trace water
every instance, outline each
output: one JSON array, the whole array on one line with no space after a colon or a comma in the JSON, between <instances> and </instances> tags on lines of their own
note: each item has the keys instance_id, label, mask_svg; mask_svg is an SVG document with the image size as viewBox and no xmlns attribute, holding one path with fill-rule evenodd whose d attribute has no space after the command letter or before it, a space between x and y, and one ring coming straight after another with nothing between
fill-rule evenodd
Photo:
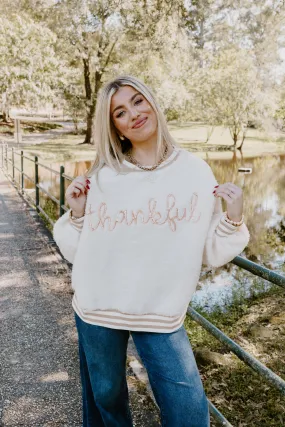
<instances>
[{"instance_id":1,"label":"water","mask_svg":"<svg viewBox=\"0 0 285 427\"><path fill-rule=\"evenodd\" d=\"M250 232L251 238L248 246L242 255L251 260L283 274L284 274L285 244L285 155L269 155L243 159L238 157L233 153L227 153L228 159L216 159L218 153L204 153L200 155L205 157L215 175L218 183L232 182L243 189L244 199L244 208L245 220ZM229 263L224 267L213 270L202 268L201 276L198 285L198 289L193 300L209 309L216 305L224 306L232 297L232 289L242 288L244 292L250 292L254 276ZM39 167L40 180L43 188L59 198L59 177L44 169ZM83 162L70 162L62 163L65 167L65 173L70 176L76 176L84 173L91 165L90 161ZM25 160L25 173L34 178L34 165ZM34 198L34 185L25 178L25 187ZM252 174L237 172L240 167L252 167ZM44 163L50 167L59 171L59 163ZM46 198L42 193L41 198L41 205L45 206ZM266 286L262 279L258 279L258 286ZM66 186L70 184L66 181Z\"/></svg>"},{"instance_id":2,"label":"water","mask_svg":"<svg viewBox=\"0 0 285 427\"><path fill-rule=\"evenodd\" d=\"M218 160L208 158L207 160L213 171L219 183L231 182L243 188L245 221L250 232L250 241L248 246L241 255L284 275L285 247L285 155L276 155L262 156L244 160L236 158L234 154L231 159ZM268 289L268 283L239 268L229 262L227 266L210 271L203 267L197 291L192 300L210 310L215 306L224 306L232 300L233 294L238 292L248 296L253 289L257 287L260 291ZM237 171L241 167L252 167L252 173L248 175Z\"/></svg>"}]
</instances>

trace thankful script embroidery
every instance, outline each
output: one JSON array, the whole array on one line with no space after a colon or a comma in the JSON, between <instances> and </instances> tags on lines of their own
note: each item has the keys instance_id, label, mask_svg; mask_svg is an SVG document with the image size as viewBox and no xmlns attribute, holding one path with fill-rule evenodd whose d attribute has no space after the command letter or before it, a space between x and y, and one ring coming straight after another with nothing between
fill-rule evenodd
<instances>
[{"instance_id":1,"label":"thankful script embroidery","mask_svg":"<svg viewBox=\"0 0 285 427\"><path fill-rule=\"evenodd\" d=\"M198 195L194 192L188 204L185 208L176 208L176 199L173 194L169 194L166 199L166 207L164 212L157 210L157 203L156 199L150 199L146 210L141 209L135 210L119 210L115 216L110 216L108 213L108 205L104 202L100 204L97 211L92 211L92 207L90 203L87 213L89 216L89 227L92 231L96 231L99 227L112 231L115 229L118 224L123 224L130 226L134 224L137 225L138 223L145 224L151 223L159 226L167 224L174 233L177 228L177 223L183 221L196 223L200 220L201 213L197 214L196 210L198 201ZM94 220L94 216L96 216L96 223Z\"/></svg>"}]
</instances>

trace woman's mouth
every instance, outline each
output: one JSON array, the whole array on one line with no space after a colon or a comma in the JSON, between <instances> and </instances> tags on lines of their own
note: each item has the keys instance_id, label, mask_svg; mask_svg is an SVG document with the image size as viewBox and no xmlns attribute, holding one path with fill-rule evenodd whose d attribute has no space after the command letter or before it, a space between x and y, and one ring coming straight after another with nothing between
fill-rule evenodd
<instances>
[{"instance_id":1,"label":"woman's mouth","mask_svg":"<svg viewBox=\"0 0 285 427\"><path fill-rule=\"evenodd\" d=\"M141 119L137 121L133 127L133 128L137 129L135 128L139 128L143 126L147 120L147 116L146 118Z\"/></svg>"}]
</instances>

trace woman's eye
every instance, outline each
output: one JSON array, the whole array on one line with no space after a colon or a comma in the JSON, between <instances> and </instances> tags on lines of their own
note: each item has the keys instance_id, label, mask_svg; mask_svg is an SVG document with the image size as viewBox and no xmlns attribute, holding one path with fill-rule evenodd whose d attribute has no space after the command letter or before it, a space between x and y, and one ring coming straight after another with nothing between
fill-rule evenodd
<instances>
[{"instance_id":1,"label":"woman's eye","mask_svg":"<svg viewBox=\"0 0 285 427\"><path fill-rule=\"evenodd\" d=\"M122 117L122 116L124 112L125 111L121 111L116 117L118 118Z\"/></svg>"},{"instance_id":2,"label":"woman's eye","mask_svg":"<svg viewBox=\"0 0 285 427\"><path fill-rule=\"evenodd\" d=\"M144 100L142 99L138 99L135 103L135 105L139 104Z\"/></svg>"}]
</instances>

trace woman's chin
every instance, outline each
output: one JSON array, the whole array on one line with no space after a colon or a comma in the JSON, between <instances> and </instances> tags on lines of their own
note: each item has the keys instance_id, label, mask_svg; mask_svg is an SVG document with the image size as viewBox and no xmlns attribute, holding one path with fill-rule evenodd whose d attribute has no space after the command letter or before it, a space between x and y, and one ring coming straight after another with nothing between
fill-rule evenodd
<instances>
[{"instance_id":1,"label":"woman's chin","mask_svg":"<svg viewBox=\"0 0 285 427\"><path fill-rule=\"evenodd\" d=\"M141 143L146 142L150 140L155 138L157 134L156 128L151 131L146 131L142 132L138 135L131 139L132 142L137 143Z\"/></svg>"}]
</instances>

